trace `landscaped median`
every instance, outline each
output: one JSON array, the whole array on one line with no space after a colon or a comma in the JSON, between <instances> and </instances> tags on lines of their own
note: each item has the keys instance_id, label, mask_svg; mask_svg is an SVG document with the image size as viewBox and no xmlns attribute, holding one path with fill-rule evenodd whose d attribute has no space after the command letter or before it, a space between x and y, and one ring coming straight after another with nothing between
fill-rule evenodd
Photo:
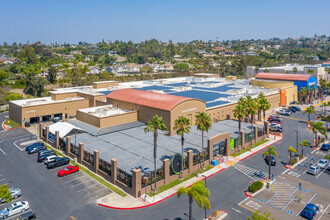
<instances>
[{"instance_id":1,"label":"landscaped median","mask_svg":"<svg viewBox=\"0 0 330 220\"><path fill-rule=\"evenodd\" d=\"M245 191L245 195L248 197L252 197L257 194L260 190L264 188L264 183L260 181L256 181L254 182L249 186L247 191Z\"/></svg>"},{"instance_id":2,"label":"landscaped median","mask_svg":"<svg viewBox=\"0 0 330 220\"><path fill-rule=\"evenodd\" d=\"M209 220L221 220L227 217L228 213L226 211L222 210L215 210L217 211L213 213L208 217L205 219Z\"/></svg>"},{"instance_id":3,"label":"landscaped median","mask_svg":"<svg viewBox=\"0 0 330 220\"><path fill-rule=\"evenodd\" d=\"M8 130L21 127L21 125L13 120L9 118L8 118L3 122L2 127L7 130Z\"/></svg>"},{"instance_id":4,"label":"landscaped median","mask_svg":"<svg viewBox=\"0 0 330 220\"><path fill-rule=\"evenodd\" d=\"M289 169L293 169L295 167L299 164L303 162L305 160L306 160L307 157L303 157L302 155L298 155L299 160L298 160L295 158L292 159L291 164L289 164L289 163L285 165L285 168Z\"/></svg>"},{"instance_id":5,"label":"landscaped median","mask_svg":"<svg viewBox=\"0 0 330 220\"><path fill-rule=\"evenodd\" d=\"M123 197L127 196L127 194L110 184L109 182L100 177L96 175L92 172L80 164L75 163L70 157L70 163L74 165L78 165L80 170L82 171L94 179L102 184L108 188L112 191ZM43 142L48 149L51 150L56 151L57 155L59 155L63 157L67 157L67 156L63 154L49 145L44 142Z\"/></svg>"}]
</instances>

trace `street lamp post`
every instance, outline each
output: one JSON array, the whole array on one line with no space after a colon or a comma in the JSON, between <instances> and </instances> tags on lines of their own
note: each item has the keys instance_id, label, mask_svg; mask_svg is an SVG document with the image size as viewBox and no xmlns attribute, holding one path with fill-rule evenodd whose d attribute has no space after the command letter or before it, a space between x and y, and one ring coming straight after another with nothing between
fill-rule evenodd
<instances>
[{"instance_id":1,"label":"street lamp post","mask_svg":"<svg viewBox=\"0 0 330 220\"><path fill-rule=\"evenodd\" d=\"M206 180L207 182L207 177L204 175L201 176L204 177L205 185L206 189L207 188L207 184ZM207 211L206 207L204 207L205 213L205 219L207 219Z\"/></svg>"}]
</instances>

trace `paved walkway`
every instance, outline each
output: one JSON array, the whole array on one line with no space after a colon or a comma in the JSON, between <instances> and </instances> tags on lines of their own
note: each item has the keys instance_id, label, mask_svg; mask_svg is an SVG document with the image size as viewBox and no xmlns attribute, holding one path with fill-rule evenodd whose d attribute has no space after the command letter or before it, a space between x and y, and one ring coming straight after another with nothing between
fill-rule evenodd
<instances>
[{"instance_id":1,"label":"paved walkway","mask_svg":"<svg viewBox=\"0 0 330 220\"><path fill-rule=\"evenodd\" d=\"M142 208L156 204L176 194L179 187L188 187L197 181L204 180L204 177L198 176L199 177L194 177L188 180L165 191L160 193L153 197L143 194L140 198L135 198L129 195L124 198L119 196L114 193L102 198L98 199L97 202L99 205L104 206L109 208L120 209L135 209ZM233 157L229 156L224 162L205 172L201 174L207 178L218 173L240 161L245 159L274 144L282 140L282 137L278 137L270 135L269 141L249 151L242 154L237 157Z\"/></svg>"}]
</instances>

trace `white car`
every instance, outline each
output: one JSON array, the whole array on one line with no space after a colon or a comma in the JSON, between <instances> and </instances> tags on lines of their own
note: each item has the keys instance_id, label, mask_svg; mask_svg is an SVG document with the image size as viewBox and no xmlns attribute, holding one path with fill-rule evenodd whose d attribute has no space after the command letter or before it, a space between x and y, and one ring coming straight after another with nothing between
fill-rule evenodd
<instances>
[{"instance_id":1,"label":"white car","mask_svg":"<svg viewBox=\"0 0 330 220\"><path fill-rule=\"evenodd\" d=\"M313 165L311 166L310 166L309 170L306 172L313 175L315 175L320 172L320 167L318 166Z\"/></svg>"},{"instance_id":2,"label":"white car","mask_svg":"<svg viewBox=\"0 0 330 220\"><path fill-rule=\"evenodd\" d=\"M55 155L52 155L47 157L46 157L44 161L44 164L48 164L50 162L54 161L56 157L57 158L59 156Z\"/></svg>"},{"instance_id":3,"label":"white car","mask_svg":"<svg viewBox=\"0 0 330 220\"><path fill-rule=\"evenodd\" d=\"M326 168L326 164L327 165L329 161L326 159L321 159L316 165L320 167L322 169Z\"/></svg>"},{"instance_id":4,"label":"white car","mask_svg":"<svg viewBox=\"0 0 330 220\"><path fill-rule=\"evenodd\" d=\"M17 202L12 204L7 208L4 209L0 211L0 217L1 219L5 219L9 217L19 213L23 213L27 210L29 209L29 203L26 201L22 202Z\"/></svg>"}]
</instances>

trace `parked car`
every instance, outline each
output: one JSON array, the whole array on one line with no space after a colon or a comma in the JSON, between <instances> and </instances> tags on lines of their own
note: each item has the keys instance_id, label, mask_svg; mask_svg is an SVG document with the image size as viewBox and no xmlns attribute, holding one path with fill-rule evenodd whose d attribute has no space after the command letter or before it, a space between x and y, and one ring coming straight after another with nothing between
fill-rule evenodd
<instances>
[{"instance_id":1,"label":"parked car","mask_svg":"<svg viewBox=\"0 0 330 220\"><path fill-rule=\"evenodd\" d=\"M43 150L46 150L48 148L46 146L42 145L34 147L28 151L28 154L33 154Z\"/></svg>"},{"instance_id":2,"label":"parked car","mask_svg":"<svg viewBox=\"0 0 330 220\"><path fill-rule=\"evenodd\" d=\"M50 162L54 161L56 157L57 158L59 156L56 155L52 155L47 157L44 159L44 164L46 164L46 165Z\"/></svg>"},{"instance_id":3,"label":"parked car","mask_svg":"<svg viewBox=\"0 0 330 220\"><path fill-rule=\"evenodd\" d=\"M327 170L328 171L330 171L330 165L329 163Z\"/></svg>"},{"instance_id":4,"label":"parked car","mask_svg":"<svg viewBox=\"0 0 330 220\"><path fill-rule=\"evenodd\" d=\"M301 111L301 108L296 106L289 106L288 109L295 109L297 111Z\"/></svg>"},{"instance_id":5,"label":"parked car","mask_svg":"<svg viewBox=\"0 0 330 220\"><path fill-rule=\"evenodd\" d=\"M309 219L313 219L319 209L319 207L313 204L309 203L309 205L308 203L302 211L300 215L305 218Z\"/></svg>"},{"instance_id":6,"label":"parked car","mask_svg":"<svg viewBox=\"0 0 330 220\"><path fill-rule=\"evenodd\" d=\"M9 188L11 189L7 189L11 192L12 199L16 199L22 195L22 193L21 189L17 188ZM0 198L0 204L3 203L7 202L6 201L6 198Z\"/></svg>"},{"instance_id":7,"label":"parked car","mask_svg":"<svg viewBox=\"0 0 330 220\"><path fill-rule=\"evenodd\" d=\"M278 118L282 117L278 114L272 114L270 115L269 116L269 117L274 118Z\"/></svg>"},{"instance_id":8,"label":"parked car","mask_svg":"<svg viewBox=\"0 0 330 220\"><path fill-rule=\"evenodd\" d=\"M57 156L55 151L46 151L48 152L44 152L42 155L38 155L37 160L37 162L40 162L44 161L47 157L52 156Z\"/></svg>"},{"instance_id":9,"label":"parked car","mask_svg":"<svg viewBox=\"0 0 330 220\"><path fill-rule=\"evenodd\" d=\"M291 114L283 110L279 110L278 113L281 115L289 116Z\"/></svg>"},{"instance_id":10,"label":"parked car","mask_svg":"<svg viewBox=\"0 0 330 220\"><path fill-rule=\"evenodd\" d=\"M28 151L33 148L39 146L43 146L44 144L40 142L36 142L38 143L35 143L29 146L27 146L25 150Z\"/></svg>"},{"instance_id":11,"label":"parked car","mask_svg":"<svg viewBox=\"0 0 330 220\"><path fill-rule=\"evenodd\" d=\"M29 203L26 201L22 202L17 202L12 204L8 207L0 211L0 218L5 219L19 213L23 213L27 210L29 209Z\"/></svg>"},{"instance_id":12,"label":"parked car","mask_svg":"<svg viewBox=\"0 0 330 220\"><path fill-rule=\"evenodd\" d=\"M52 122L56 123L57 122L62 119L59 117L54 117L52 120Z\"/></svg>"},{"instance_id":13,"label":"parked car","mask_svg":"<svg viewBox=\"0 0 330 220\"><path fill-rule=\"evenodd\" d=\"M313 165L311 166L310 167L307 172L308 173L314 175L315 175L320 172L320 167L318 166Z\"/></svg>"},{"instance_id":14,"label":"parked car","mask_svg":"<svg viewBox=\"0 0 330 220\"><path fill-rule=\"evenodd\" d=\"M293 113L295 113L297 110L295 108L289 107L288 106L288 110L292 112Z\"/></svg>"},{"instance_id":15,"label":"parked car","mask_svg":"<svg viewBox=\"0 0 330 220\"><path fill-rule=\"evenodd\" d=\"M281 123L277 121L269 121L270 124L274 124L281 125Z\"/></svg>"},{"instance_id":16,"label":"parked car","mask_svg":"<svg viewBox=\"0 0 330 220\"><path fill-rule=\"evenodd\" d=\"M64 165L68 165L70 161L69 158L65 157L58 157L54 159L54 161L47 163L47 167L48 169L58 167Z\"/></svg>"},{"instance_id":17,"label":"parked car","mask_svg":"<svg viewBox=\"0 0 330 220\"><path fill-rule=\"evenodd\" d=\"M326 168L326 164L327 165L329 161L326 159L322 159L315 165L321 168L322 169Z\"/></svg>"},{"instance_id":18,"label":"parked car","mask_svg":"<svg viewBox=\"0 0 330 220\"><path fill-rule=\"evenodd\" d=\"M295 104L298 102L296 101L292 101L294 102L290 102L290 105Z\"/></svg>"},{"instance_id":19,"label":"parked car","mask_svg":"<svg viewBox=\"0 0 330 220\"><path fill-rule=\"evenodd\" d=\"M276 125L271 125L269 128L270 131L274 132L278 132L282 133L282 129L283 131L282 127L281 127L277 125L275 126Z\"/></svg>"},{"instance_id":20,"label":"parked car","mask_svg":"<svg viewBox=\"0 0 330 220\"><path fill-rule=\"evenodd\" d=\"M292 111L289 109L283 108L285 109L281 109L283 110L291 115Z\"/></svg>"},{"instance_id":21,"label":"parked car","mask_svg":"<svg viewBox=\"0 0 330 220\"><path fill-rule=\"evenodd\" d=\"M281 125L277 122L273 122L269 125L272 126L276 126L281 127Z\"/></svg>"},{"instance_id":22,"label":"parked car","mask_svg":"<svg viewBox=\"0 0 330 220\"><path fill-rule=\"evenodd\" d=\"M281 120L276 118L269 118L268 120L269 122L273 121L277 121L277 122L281 123Z\"/></svg>"},{"instance_id":23,"label":"parked car","mask_svg":"<svg viewBox=\"0 0 330 220\"><path fill-rule=\"evenodd\" d=\"M328 151L330 147L330 145L328 144L323 144L320 149L324 151Z\"/></svg>"},{"instance_id":24,"label":"parked car","mask_svg":"<svg viewBox=\"0 0 330 220\"><path fill-rule=\"evenodd\" d=\"M77 165L75 166L70 165L63 169L58 172L58 176L60 177L68 175L72 173L75 173L79 171L79 167Z\"/></svg>"},{"instance_id":25,"label":"parked car","mask_svg":"<svg viewBox=\"0 0 330 220\"><path fill-rule=\"evenodd\" d=\"M29 212L26 212L20 215L18 219L19 220L30 220L35 219L37 218L37 214L31 211L27 211Z\"/></svg>"},{"instance_id":26,"label":"parked car","mask_svg":"<svg viewBox=\"0 0 330 220\"><path fill-rule=\"evenodd\" d=\"M274 156L272 154L271 156L267 155L266 154L265 158L264 158L268 166L270 162L271 167L272 166L276 166L276 161Z\"/></svg>"}]
</instances>

